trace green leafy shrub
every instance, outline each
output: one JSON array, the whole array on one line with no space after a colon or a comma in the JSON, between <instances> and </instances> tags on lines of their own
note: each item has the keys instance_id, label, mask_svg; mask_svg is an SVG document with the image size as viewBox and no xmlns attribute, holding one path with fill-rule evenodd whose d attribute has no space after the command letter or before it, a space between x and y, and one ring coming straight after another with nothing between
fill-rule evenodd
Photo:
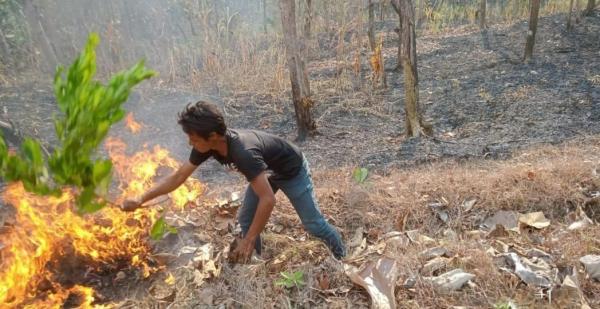
<instances>
[{"instance_id":1,"label":"green leafy shrub","mask_svg":"<svg viewBox=\"0 0 600 309\"><path fill-rule=\"evenodd\" d=\"M95 48L99 42L98 34L91 33L84 50L65 73L64 68L58 67L54 80L54 91L61 114L57 116L54 122L58 143L49 158L44 158L40 144L37 140L26 138L18 154L10 154L3 138L0 138L0 176L6 181L21 181L27 191L45 195L51 194L60 195L64 187L74 187L78 189L77 204L79 212L86 213L98 210L105 204L100 197L106 194L111 181L112 163L108 160L97 157L97 149L106 136L110 127L124 117L125 111L122 107L134 86L154 75L153 71L146 69L142 60L128 70L120 72L111 78L106 86L93 79L96 72L96 59Z\"/></svg>"}]
</instances>

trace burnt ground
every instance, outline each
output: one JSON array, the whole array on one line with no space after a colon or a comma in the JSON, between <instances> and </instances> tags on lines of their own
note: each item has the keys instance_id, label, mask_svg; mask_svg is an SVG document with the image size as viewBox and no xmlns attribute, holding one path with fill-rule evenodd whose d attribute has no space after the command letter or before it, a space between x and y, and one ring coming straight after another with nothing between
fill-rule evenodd
<instances>
[{"instance_id":1,"label":"burnt ground","mask_svg":"<svg viewBox=\"0 0 600 309\"><path fill-rule=\"evenodd\" d=\"M488 31L488 46L484 47L481 32L467 28L443 35L421 37L418 41L420 89L420 96L426 119L433 123L434 137L411 139L404 138L402 75L394 71L396 48L392 40L388 40L384 50L388 83L388 89L372 90L366 83L355 91L333 91L325 86L340 78L330 64L335 58L321 58L309 66L316 103L314 114L320 132L317 136L299 144L315 170L325 171L364 166L378 174L387 174L396 169L438 160L493 159L507 159L516 150L543 144L557 144L576 138L600 133L600 17L597 11L595 16L587 17L570 32L565 32L564 15L544 17L540 20L533 61L525 64L521 60L527 26L525 22L506 26L494 25ZM144 127L136 136L126 130L122 122L110 133L126 140L132 151L156 144L168 148L176 159L186 160L189 150L185 137L176 123L176 115L187 103L204 98L213 100L223 107L231 127L260 129L291 139L295 137L294 117L289 94L241 93L221 96L217 93L200 94L189 90L157 88L142 86L125 106ZM57 111L49 82L32 79L0 87L0 103L6 114L24 134L39 137L49 145L53 143L52 114ZM219 192L224 184L235 185L233 191L241 188L243 178L226 172L214 162L209 162L198 173L200 179L209 183L214 192ZM362 69L367 70L366 61Z\"/></svg>"},{"instance_id":2,"label":"burnt ground","mask_svg":"<svg viewBox=\"0 0 600 309\"><path fill-rule=\"evenodd\" d=\"M507 158L513 150L543 143L559 143L577 136L600 133L600 18L597 12L595 16L584 18L572 32L566 32L563 15L544 17L540 20L533 61L525 64L521 61L527 24L523 22L507 26L492 26L488 31L486 49L479 31L464 28L449 34L421 37L418 43L420 88L420 96L426 119L433 123L434 133L432 138L405 139L404 135L402 75L394 70L396 49L394 40L388 39L384 50L388 85L387 89L371 90L367 82L356 91L333 91L324 86L338 78L327 59L320 59L309 66L316 105L314 114L320 134L300 145L315 168L330 168L360 165L384 173L395 168L442 158ZM175 122L177 113L188 103L204 97L223 105L230 127L261 129L294 140L295 134L293 110L288 94L241 93L221 97L217 94L200 94L186 90L154 88L148 86L133 94L126 106L145 127L140 134L132 136L119 124L113 130L114 134L124 137L132 149L145 145L160 144L168 148L180 160L186 159L188 150L185 139ZM51 144L53 133L51 115L56 111L50 84L32 80L0 88L0 104L7 109L8 115L24 133L39 137ZM200 175L209 181L218 175L230 180L216 164L209 164ZM365 61L363 71L367 70Z\"/></svg>"}]
</instances>

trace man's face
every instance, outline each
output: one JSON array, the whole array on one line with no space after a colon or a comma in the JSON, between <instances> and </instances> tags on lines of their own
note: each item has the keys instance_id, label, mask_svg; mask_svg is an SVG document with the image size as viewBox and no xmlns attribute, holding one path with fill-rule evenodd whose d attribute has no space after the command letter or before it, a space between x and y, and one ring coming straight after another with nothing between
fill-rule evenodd
<instances>
[{"instance_id":1,"label":"man's face","mask_svg":"<svg viewBox=\"0 0 600 309\"><path fill-rule=\"evenodd\" d=\"M189 144L189 145L194 147L197 151L204 153L208 152L211 148L211 140L210 136L208 140L201 137L193 133L190 134L188 134Z\"/></svg>"}]
</instances>

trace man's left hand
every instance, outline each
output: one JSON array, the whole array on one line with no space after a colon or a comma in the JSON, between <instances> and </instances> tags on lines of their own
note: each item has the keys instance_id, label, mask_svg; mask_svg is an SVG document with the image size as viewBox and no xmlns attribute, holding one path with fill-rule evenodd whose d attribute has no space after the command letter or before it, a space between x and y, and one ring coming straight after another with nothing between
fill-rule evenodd
<instances>
[{"instance_id":1,"label":"man's left hand","mask_svg":"<svg viewBox=\"0 0 600 309\"><path fill-rule=\"evenodd\" d=\"M249 262L253 252L255 244L255 240L245 237L239 242L238 247L234 249L233 254L233 260L234 260L239 263L245 263Z\"/></svg>"}]
</instances>

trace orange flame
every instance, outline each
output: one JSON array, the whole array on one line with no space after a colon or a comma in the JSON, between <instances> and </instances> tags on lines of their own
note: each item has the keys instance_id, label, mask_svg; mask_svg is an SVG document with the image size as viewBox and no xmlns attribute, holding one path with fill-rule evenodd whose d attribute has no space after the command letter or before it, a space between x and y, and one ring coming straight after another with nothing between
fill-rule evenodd
<instances>
[{"instance_id":1,"label":"orange flame","mask_svg":"<svg viewBox=\"0 0 600 309\"><path fill-rule=\"evenodd\" d=\"M136 134L140 131L142 126L140 123L136 122L133 116L133 113L128 113L128 114L125 121L126 121L126 127L129 128L132 133Z\"/></svg>"},{"instance_id":2,"label":"orange flame","mask_svg":"<svg viewBox=\"0 0 600 309\"><path fill-rule=\"evenodd\" d=\"M46 264L73 254L96 267L121 261L127 261L132 265L141 268L146 278L153 270L145 261L150 251L147 241L150 227L159 214L155 208L146 208L132 213L126 213L115 207L108 206L93 215L81 216L74 213L73 192L66 189L60 197L42 197L27 193L21 183L15 183L8 186L2 194L3 200L11 204L16 209L15 224L6 232L0 231L0 243L6 246L0 253L0 307L45 308L60 308L71 293L82 296L81 308L93 308L93 289L84 286L62 287ZM125 154L125 143L116 139L108 139L106 144L124 197L138 195L153 186L153 178L163 167L174 168L178 165L169 155L167 151L157 146L151 151L142 151L128 158ZM203 192L204 188L198 181L189 181L172 194L172 204L181 209ZM50 283L51 287L47 292L39 293L37 287L43 282Z\"/></svg>"}]
</instances>

